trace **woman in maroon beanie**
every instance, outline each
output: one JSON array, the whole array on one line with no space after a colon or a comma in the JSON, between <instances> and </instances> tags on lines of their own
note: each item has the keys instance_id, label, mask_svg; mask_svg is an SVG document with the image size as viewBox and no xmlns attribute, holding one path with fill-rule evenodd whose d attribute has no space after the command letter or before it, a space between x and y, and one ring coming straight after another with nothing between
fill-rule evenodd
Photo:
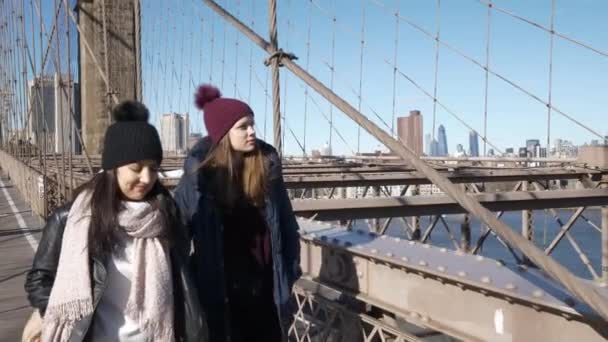
<instances>
[{"instance_id":1,"label":"woman in maroon beanie","mask_svg":"<svg viewBox=\"0 0 608 342\"><path fill-rule=\"evenodd\" d=\"M202 304L208 314L210 341L280 341L285 339L294 313L291 298L292 286L301 274L299 263L300 252L298 226L283 182L280 158L274 148L256 137L253 111L247 104L237 99L223 98L218 89L208 85L200 86L195 96L196 106L204 111L204 121L208 134L191 151L184 165L184 174L174 194L184 222L192 231L197 282Z\"/></svg>"}]
</instances>

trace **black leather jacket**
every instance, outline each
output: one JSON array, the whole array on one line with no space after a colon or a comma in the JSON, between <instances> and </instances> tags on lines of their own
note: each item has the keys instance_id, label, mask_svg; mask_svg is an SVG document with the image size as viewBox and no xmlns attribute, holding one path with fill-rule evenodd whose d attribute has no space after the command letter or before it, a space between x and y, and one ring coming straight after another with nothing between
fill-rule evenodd
<instances>
[{"instance_id":1,"label":"black leather jacket","mask_svg":"<svg viewBox=\"0 0 608 342\"><path fill-rule=\"evenodd\" d=\"M173 277L175 324L175 340L181 342L208 341L208 333L206 318L200 307L198 296L190 274L189 255L190 248L187 237L183 235L177 236L170 249L170 254ZM25 287L31 306L37 308L43 316L46 309L58 266L63 234L71 202L54 211L44 227L42 238L40 242L34 259L32 268L27 275ZM91 257L91 263L94 307L96 308L101 298L106 285L106 274L107 256L100 258ZM87 341L87 333L95 314L90 317L84 317L76 323L73 334L69 341ZM177 211L172 199L162 199L161 205L167 205L169 210ZM182 227L180 222L175 222L170 226L175 229ZM185 233L183 229L179 230Z\"/></svg>"}]
</instances>

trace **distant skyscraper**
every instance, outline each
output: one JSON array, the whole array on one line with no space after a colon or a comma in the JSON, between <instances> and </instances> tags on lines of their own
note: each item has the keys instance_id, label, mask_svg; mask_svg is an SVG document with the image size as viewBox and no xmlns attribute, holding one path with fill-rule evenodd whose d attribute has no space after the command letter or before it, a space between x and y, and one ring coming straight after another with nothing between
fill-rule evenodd
<instances>
[{"instance_id":1,"label":"distant skyscraper","mask_svg":"<svg viewBox=\"0 0 608 342\"><path fill-rule=\"evenodd\" d=\"M456 147L456 152L454 156L457 157L465 157L466 155L466 153L462 144L457 144Z\"/></svg>"},{"instance_id":2,"label":"distant skyscraper","mask_svg":"<svg viewBox=\"0 0 608 342\"><path fill-rule=\"evenodd\" d=\"M418 156L422 155L423 149L423 144L422 117L419 110L411 110L409 116L397 118L397 131L399 139Z\"/></svg>"},{"instance_id":3,"label":"distant skyscraper","mask_svg":"<svg viewBox=\"0 0 608 342\"><path fill-rule=\"evenodd\" d=\"M469 155L473 157L478 157L479 155L479 147L478 136L476 132L472 131L470 131L469 136Z\"/></svg>"},{"instance_id":4,"label":"distant skyscraper","mask_svg":"<svg viewBox=\"0 0 608 342\"><path fill-rule=\"evenodd\" d=\"M436 139L432 139L431 144L431 156L438 156L438 151L439 147L438 142Z\"/></svg>"},{"instance_id":5,"label":"distant skyscraper","mask_svg":"<svg viewBox=\"0 0 608 342\"><path fill-rule=\"evenodd\" d=\"M432 142L432 138L430 133L426 133L428 134L425 134L424 143L425 148L424 149L424 153L428 156L432 156L431 151Z\"/></svg>"},{"instance_id":6,"label":"distant skyscraper","mask_svg":"<svg viewBox=\"0 0 608 342\"><path fill-rule=\"evenodd\" d=\"M540 141L537 139L530 139L526 140L526 146L528 153L529 156L532 157L538 157L537 152L537 146L540 146Z\"/></svg>"},{"instance_id":7,"label":"distant skyscraper","mask_svg":"<svg viewBox=\"0 0 608 342\"><path fill-rule=\"evenodd\" d=\"M45 140L49 149L57 153L71 152L80 153L81 147L76 133L81 124L79 84L74 82L70 84L58 74L51 76L38 77L28 82L29 111L31 115L27 124L27 131L32 143L40 144Z\"/></svg>"},{"instance_id":8,"label":"distant skyscraper","mask_svg":"<svg viewBox=\"0 0 608 342\"><path fill-rule=\"evenodd\" d=\"M182 152L186 150L188 146L189 126L189 117L187 113L183 115L176 113L168 113L162 115L160 124L161 132L161 143L164 151L173 152Z\"/></svg>"},{"instance_id":9,"label":"distant skyscraper","mask_svg":"<svg viewBox=\"0 0 608 342\"><path fill-rule=\"evenodd\" d=\"M443 125L439 125L438 130L438 148L437 155L440 156L448 156L448 147L446 131L444 126Z\"/></svg>"}]
</instances>

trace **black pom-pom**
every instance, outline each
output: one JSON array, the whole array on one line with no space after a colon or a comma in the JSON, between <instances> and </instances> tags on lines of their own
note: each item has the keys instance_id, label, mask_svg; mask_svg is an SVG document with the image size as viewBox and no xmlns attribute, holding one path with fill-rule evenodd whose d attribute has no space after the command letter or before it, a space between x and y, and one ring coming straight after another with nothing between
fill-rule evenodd
<instances>
[{"instance_id":1,"label":"black pom-pom","mask_svg":"<svg viewBox=\"0 0 608 342\"><path fill-rule=\"evenodd\" d=\"M202 110L205 104L214 100L221 97L221 93L218 88L208 84L204 84L199 86L195 94L195 104L198 109Z\"/></svg>"},{"instance_id":2,"label":"black pom-pom","mask_svg":"<svg viewBox=\"0 0 608 342\"><path fill-rule=\"evenodd\" d=\"M128 100L122 102L115 106L112 112L112 116L115 121L140 121L147 122L149 118L149 111L145 105L137 101Z\"/></svg>"}]
</instances>

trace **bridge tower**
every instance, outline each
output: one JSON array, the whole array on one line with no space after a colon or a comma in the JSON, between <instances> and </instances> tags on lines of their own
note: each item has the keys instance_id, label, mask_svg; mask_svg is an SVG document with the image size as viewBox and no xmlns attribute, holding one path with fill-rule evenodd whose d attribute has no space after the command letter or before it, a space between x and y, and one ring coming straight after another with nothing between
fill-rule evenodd
<instances>
[{"instance_id":1,"label":"bridge tower","mask_svg":"<svg viewBox=\"0 0 608 342\"><path fill-rule=\"evenodd\" d=\"M80 31L79 51L80 67L79 72L81 85L82 127L84 143L90 154L100 154L103 147L103 136L106 129L111 123L110 111L115 102L130 99L140 100L142 96L141 81L141 69L140 52L141 48L140 25L140 0L127 1L121 0L79 0L77 6Z\"/></svg>"}]
</instances>

